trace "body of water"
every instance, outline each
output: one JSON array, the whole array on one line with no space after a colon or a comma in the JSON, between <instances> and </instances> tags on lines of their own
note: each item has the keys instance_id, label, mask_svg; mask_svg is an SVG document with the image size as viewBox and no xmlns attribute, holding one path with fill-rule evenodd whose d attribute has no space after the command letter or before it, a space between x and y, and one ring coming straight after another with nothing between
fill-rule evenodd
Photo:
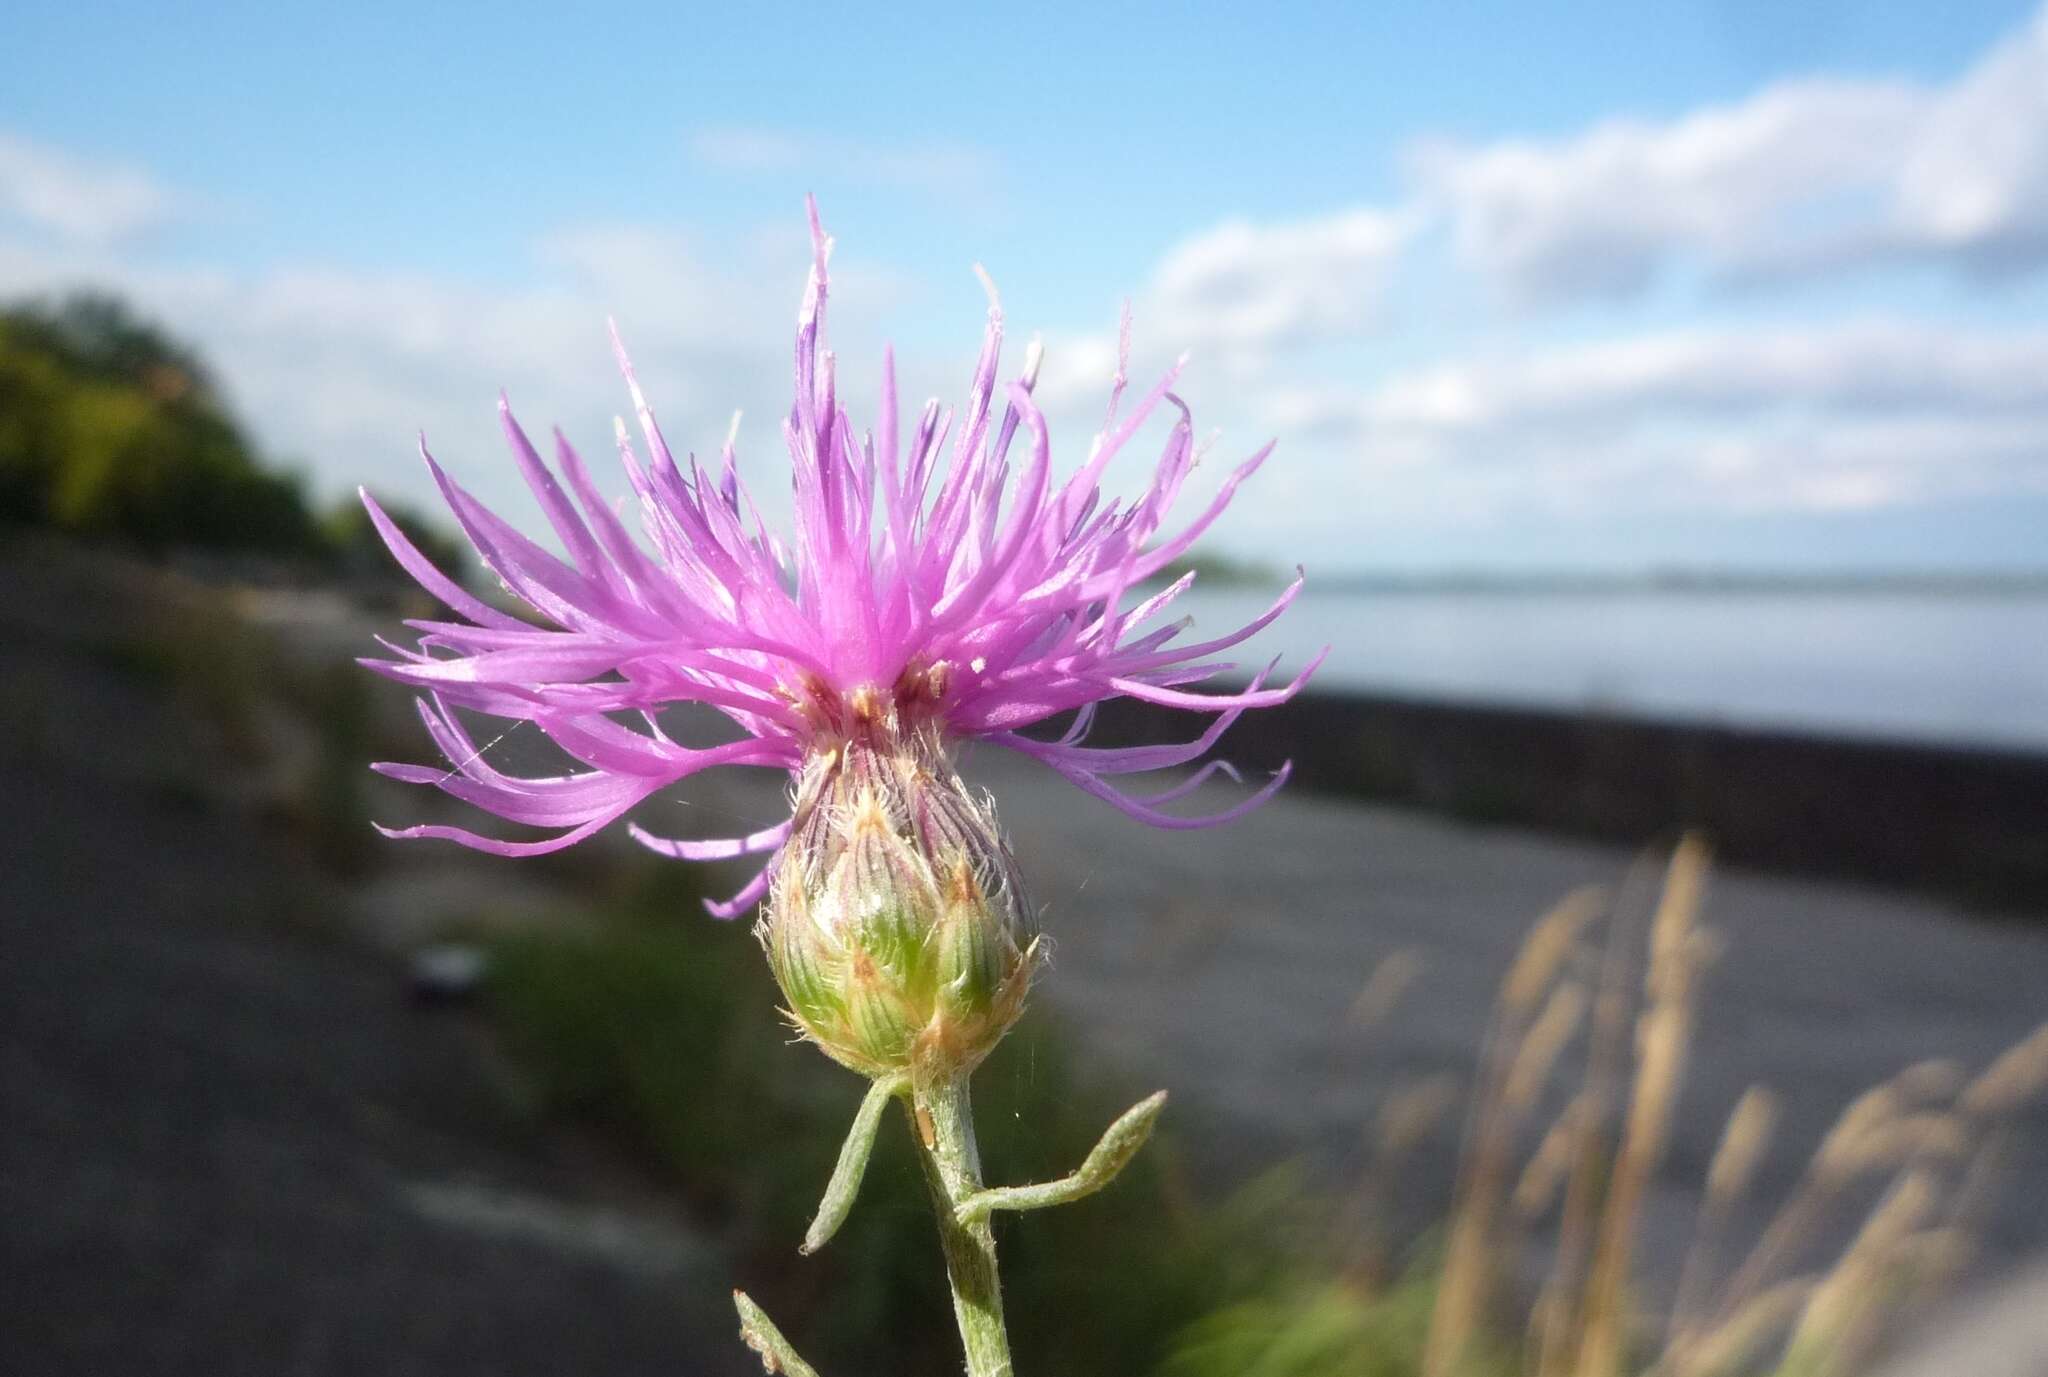
<instances>
[{"instance_id":1,"label":"body of water","mask_svg":"<svg viewBox=\"0 0 2048 1377\"><path fill-rule=\"evenodd\" d=\"M1542 707L1585 708L1652 718L1700 720L1841 734L2048 750L2048 593L1548 591L1314 591L1313 581L1288 614L1240 650L1247 663L1281 653L1288 671L1326 643L1332 650L1315 686ZM1197 619L1190 638L1211 637L1252 618L1270 601L1255 590L1193 590L1175 606Z\"/></svg>"}]
</instances>

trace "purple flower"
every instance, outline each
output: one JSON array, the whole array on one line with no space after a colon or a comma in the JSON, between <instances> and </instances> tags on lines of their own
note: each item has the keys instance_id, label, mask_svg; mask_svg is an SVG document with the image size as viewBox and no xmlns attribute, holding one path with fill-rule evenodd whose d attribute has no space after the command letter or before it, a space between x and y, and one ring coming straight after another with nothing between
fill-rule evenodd
<instances>
[{"instance_id":1,"label":"purple flower","mask_svg":"<svg viewBox=\"0 0 2048 1377\"><path fill-rule=\"evenodd\" d=\"M788 544L768 530L739 476L730 439L717 475L671 453L615 333L614 342L649 456L643 461L621 421L616 435L646 543L629 533L559 432L556 477L500 399L501 420L515 457L568 558L554 555L489 511L421 449L437 485L484 562L545 624L519 619L478 599L428 562L365 492L367 511L400 565L463 620L412 621L419 647L364 664L425 691L420 715L452 768L378 763L389 777L430 785L514 822L559 831L544 839L514 843L439 824L383 831L393 837L442 837L505 856L543 854L585 839L655 793L711 766L742 765L798 772L810 754L832 750L860 717L882 709L948 743L983 739L1035 758L1131 816L1164 828L1227 822L1264 802L1285 782L1287 767L1233 808L1198 818L1161 811L1229 764L1217 760L1167 791L1136 797L1110 785L1109 777L1181 766L1205 754L1241 711L1288 700L1321 658L1285 686L1202 694L1189 688L1235 667L1214 657L1271 623L1299 592L1299 576L1258 619L1222 638L1181 644L1187 620L1147 627L1194 580L1191 573L1125 608L1126 598L1187 551L1271 450L1270 444L1234 470L1205 510L1170 535L1160 533L1196 457L1189 410L1171 390L1179 365L1125 412L1121 361L1101 433L1080 471L1055 483L1046 423L1033 398L1037 349L1014 381L997 382L1003 318L995 301L963 414L926 404L903 447L892 356L886 349L874 429L856 433L837 393L833 353L822 349L831 244L811 207L814 260L797 323L794 402L784 427L793 467L795 537ZM1084 744L1096 703L1119 696L1216 715L1205 731L1184 744L1098 750ZM532 724L583 767L548 777L516 777L493 768L456 710ZM630 825L634 838L666 856L698 860L772 852L761 873L715 914L732 917L766 892L789 822L743 838L671 841ZM1129 505L1101 501L1100 474L1162 403L1179 413L1147 489ZM667 735L654 713L676 702L711 706L744 730L738 741L696 749ZM1056 740L1025 736L1026 730L1069 711L1076 716Z\"/></svg>"}]
</instances>

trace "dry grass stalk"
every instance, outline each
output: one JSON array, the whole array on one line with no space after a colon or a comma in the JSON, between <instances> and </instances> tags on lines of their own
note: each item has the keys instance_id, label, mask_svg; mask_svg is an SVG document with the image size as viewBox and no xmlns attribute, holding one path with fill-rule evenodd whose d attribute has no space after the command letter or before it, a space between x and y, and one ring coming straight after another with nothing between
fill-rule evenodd
<instances>
[{"instance_id":1,"label":"dry grass stalk","mask_svg":"<svg viewBox=\"0 0 2048 1377\"><path fill-rule=\"evenodd\" d=\"M1462 1088L1458 1077L1440 1073L1390 1095L1381 1107L1368 1140L1372 1163L1333 1218L1333 1241L1349 1270L1369 1276L1381 1273L1389 1259L1383 1227L1391 1203L1390 1194L1407 1161L1458 1103Z\"/></svg>"},{"instance_id":2,"label":"dry grass stalk","mask_svg":"<svg viewBox=\"0 0 2048 1377\"><path fill-rule=\"evenodd\" d=\"M2048 1024L2044 1024L2001 1056L1964 1091L1958 1105L1966 1113L1980 1121L2006 1117L2048 1089Z\"/></svg>"},{"instance_id":3,"label":"dry grass stalk","mask_svg":"<svg viewBox=\"0 0 2048 1377\"><path fill-rule=\"evenodd\" d=\"M1639 1024L1636 1078L1605 1204L1583 1304L1576 1377L1616 1377L1623 1361L1630 1324L1626 1295L1638 1214L1650 1181L1667 1145L1671 1117L1683 1075L1705 945L1694 940L1694 927L1710 854L1700 838L1687 836L1673 852L1661 901L1651 927L1651 952L1645 987L1649 1005Z\"/></svg>"},{"instance_id":4,"label":"dry grass stalk","mask_svg":"<svg viewBox=\"0 0 2048 1377\"><path fill-rule=\"evenodd\" d=\"M1422 1364L1423 1377L1453 1377L1473 1355L1501 1260L1516 1257L1520 1230L1547 1212L1567 1182L1556 1257L1529 1320L1527 1370L1537 1377L1621 1377L1633 1320L1626 1302L1639 1216L1668 1139L1693 1029L1700 975L1713 959L1714 939L1695 924L1706 872L1707 848L1690 836L1674 850L1644 943L1635 904L1619 903L1610 915L1596 986L1563 974L1594 916L1599 892L1580 890L1538 921L1503 980L1460 1157L1460 1180ZM1693 1250L1683 1265L1669 1338L1649 1377L1729 1377L1775 1357L1774 1372L1829 1377L1852 1373L1904 1300L1962 1269L1972 1247L1963 1219L1982 1197L2012 1130L2003 1120L2048 1088L2048 1025L2044 1025L1970 1081L1952 1060L1921 1061L1851 1101L1809 1159L1793 1193L1710 1306L1699 1305L1733 1206L1749 1189L1775 1128L1778 1101L1760 1086L1749 1089L1732 1111L1708 1170ZM1880 1170L1898 1173L1851 1243L1824 1276L1774 1280L1790 1256L1808 1245L1842 1190ZM1454 1082L1442 1076L1389 1099L1377 1119L1381 1183L1424 1140L1455 1097ZM1583 1086L1548 1129L1518 1176L1511 1169L1517 1137L1590 1009L1592 1025ZM1401 950L1380 963L1353 1005L1354 1022L1376 1022L1413 979L1413 953ZM1608 1150L1622 1088L1629 1090L1620 1141ZM1640 866L1623 895L1640 896Z\"/></svg>"},{"instance_id":5,"label":"dry grass stalk","mask_svg":"<svg viewBox=\"0 0 2048 1377\"><path fill-rule=\"evenodd\" d=\"M1809 1235L1841 1188L1869 1171L1900 1164L1927 1150L1933 1156L1962 1150L1953 1116L1912 1113L1916 1106L1952 1093L1963 1077L1960 1068L1945 1059L1918 1062L1853 1100L1824 1137L1790 1199L1766 1227L1763 1235L1725 1287L1719 1313L1725 1315L1764 1284L1799 1240Z\"/></svg>"},{"instance_id":6,"label":"dry grass stalk","mask_svg":"<svg viewBox=\"0 0 2048 1377\"><path fill-rule=\"evenodd\" d=\"M1531 1110L1550 1076L1555 1063L1576 1032L1589 1001L1584 987L1572 981L1557 986L1517 1048L1501 1091L1502 1108L1518 1122Z\"/></svg>"},{"instance_id":7,"label":"dry grass stalk","mask_svg":"<svg viewBox=\"0 0 2048 1377\"><path fill-rule=\"evenodd\" d=\"M1651 1371L1654 1377L1701 1377L1732 1372L1751 1360L1782 1330L1794 1322L1806 1304L1815 1284L1811 1278L1784 1281L1750 1300L1712 1330L1675 1342Z\"/></svg>"},{"instance_id":8,"label":"dry grass stalk","mask_svg":"<svg viewBox=\"0 0 2048 1377\"><path fill-rule=\"evenodd\" d=\"M1456 1369L1484 1313L1495 1276L1497 1219L1508 1188L1514 1142L1533 1095L1527 1088L1530 1075L1546 1074L1584 1011L1570 1009L1571 997L1549 999L1542 1014L1535 1013L1601 901L1598 889L1582 889L1567 897L1531 929L1503 981L1462 1156L1460 1176L1423 1363L1424 1377L1445 1377Z\"/></svg>"},{"instance_id":9,"label":"dry grass stalk","mask_svg":"<svg viewBox=\"0 0 2048 1377\"><path fill-rule=\"evenodd\" d=\"M1566 1107L1543 1138L1525 1168L1512 1196L1513 1206L1524 1221L1535 1221L1548 1211L1570 1167L1586 1116L1593 1112L1594 1106L1589 1096L1581 1091Z\"/></svg>"},{"instance_id":10,"label":"dry grass stalk","mask_svg":"<svg viewBox=\"0 0 2048 1377\"><path fill-rule=\"evenodd\" d=\"M1555 1256L1531 1322L1536 1377L1567 1377L1577 1353L1577 1333L1586 1269L1596 1229L1598 1201L1607 1173L1606 1147L1614 1105L1621 1086L1636 988L1632 977L1634 923L1623 918L1638 911L1636 900L1649 888L1651 871L1647 858L1636 862L1610 917L1595 1002L1582 1101L1585 1111L1576 1117L1572 1157Z\"/></svg>"},{"instance_id":11,"label":"dry grass stalk","mask_svg":"<svg viewBox=\"0 0 2048 1377\"><path fill-rule=\"evenodd\" d=\"M1980 1223L1991 1205L1998 1182L2010 1166L2015 1144L2015 1133L2010 1127L2001 1126L1991 1129L1975 1146L1951 1194L1945 1220L1946 1226L1966 1230Z\"/></svg>"},{"instance_id":12,"label":"dry grass stalk","mask_svg":"<svg viewBox=\"0 0 2048 1377\"><path fill-rule=\"evenodd\" d=\"M1950 1224L1941 1224L1920 1231L1903 1240L1897 1248L1897 1261L1904 1274L1916 1285L1935 1286L1960 1274L1976 1254L1976 1242L1968 1230Z\"/></svg>"},{"instance_id":13,"label":"dry grass stalk","mask_svg":"<svg viewBox=\"0 0 2048 1377\"><path fill-rule=\"evenodd\" d=\"M1812 1170L1822 1177L1845 1177L1854 1175L1858 1164L1869 1156L1865 1144L1895 1121L1903 1111L1904 1101L1895 1082L1886 1082L1864 1092L1851 1102L1823 1139L1812 1160Z\"/></svg>"},{"instance_id":14,"label":"dry grass stalk","mask_svg":"<svg viewBox=\"0 0 2048 1377\"><path fill-rule=\"evenodd\" d=\"M1831 1339L1824 1367L1828 1374L1862 1373L1900 1307L1931 1292L1942 1290L1959 1275L1974 1252L1970 1238L1959 1229L1940 1226L1926 1229L1897 1241L1879 1282L1883 1292L1859 1308L1845 1327Z\"/></svg>"},{"instance_id":15,"label":"dry grass stalk","mask_svg":"<svg viewBox=\"0 0 2048 1377\"><path fill-rule=\"evenodd\" d=\"M1514 1134L1497 1096L1492 1096L1480 1107L1475 1136L1467 1153L1452 1217L1424 1360L1424 1377L1448 1377L1458 1367L1473 1335L1477 1332L1492 1289L1496 1260L1495 1221Z\"/></svg>"},{"instance_id":16,"label":"dry grass stalk","mask_svg":"<svg viewBox=\"0 0 2048 1377\"><path fill-rule=\"evenodd\" d=\"M1764 1086L1751 1086L1744 1094L1731 1114L1710 1166L1707 1178L1707 1205L1724 1210L1745 1191L1769 1144L1779 1109L1777 1097Z\"/></svg>"},{"instance_id":17,"label":"dry grass stalk","mask_svg":"<svg viewBox=\"0 0 2048 1377\"><path fill-rule=\"evenodd\" d=\"M1651 927L1649 993L1654 1000L1666 997L1666 983L1685 981L1691 975L1691 963L1686 959L1704 889L1711 852L1703 838L1688 833L1675 848L1667 869L1664 887Z\"/></svg>"},{"instance_id":18,"label":"dry grass stalk","mask_svg":"<svg viewBox=\"0 0 2048 1377\"><path fill-rule=\"evenodd\" d=\"M1494 1200L1501 1167L1490 1150L1482 1167L1473 1174L1454 1209L1424 1357L1423 1377L1448 1377L1458 1368L1483 1316L1492 1287L1496 1258L1492 1247Z\"/></svg>"},{"instance_id":19,"label":"dry grass stalk","mask_svg":"<svg viewBox=\"0 0 2048 1377\"><path fill-rule=\"evenodd\" d=\"M1599 887L1589 886L1573 891L1541 918L1528 934L1503 984L1500 1001L1504 1009L1522 1018L1532 1012L1585 929L1600 914L1606 893Z\"/></svg>"},{"instance_id":20,"label":"dry grass stalk","mask_svg":"<svg viewBox=\"0 0 2048 1377\"><path fill-rule=\"evenodd\" d=\"M2001 1133L1976 1138L1971 1116L1926 1105L1957 1095L1964 1073L1953 1061L1919 1062L1851 1103L1816 1152L1799 1187L1727 1288L1721 1314L1728 1315L1767 1277L1798 1238L1809 1232L1834 1194L1850 1181L1877 1170L1903 1168L1832 1271L1816 1286L1788 1345L1787 1363L1824 1375L1849 1372L1871 1348L1902 1293L1931 1286L1960 1270L1971 1249L1963 1218L1984 1196L2000 1147ZM2040 1059L2048 1057L2048 1043L2039 1031L1993 1063L1960 1097L1988 1116L2008 1112L2043 1085ZM1961 1181L1943 1197L1941 1165L1967 1158Z\"/></svg>"},{"instance_id":21,"label":"dry grass stalk","mask_svg":"<svg viewBox=\"0 0 2048 1377\"><path fill-rule=\"evenodd\" d=\"M1966 1077L1965 1069L1957 1060L1946 1058L1932 1058L1913 1063L1894 1076L1891 1082L1908 1103L1918 1105L1951 1099L1963 1085Z\"/></svg>"},{"instance_id":22,"label":"dry grass stalk","mask_svg":"<svg viewBox=\"0 0 2048 1377\"><path fill-rule=\"evenodd\" d=\"M1851 1347L1850 1337L1870 1324L1869 1310L1883 1303L1897 1288L1895 1272L1901 1247L1931 1214L1939 1197L1939 1187L1930 1173L1916 1169L1901 1176L1879 1202L1835 1267L1814 1289L1788 1344L1788 1365L1812 1363L1819 1372L1838 1372Z\"/></svg>"},{"instance_id":23,"label":"dry grass stalk","mask_svg":"<svg viewBox=\"0 0 2048 1377\"><path fill-rule=\"evenodd\" d=\"M1849 1104L1823 1141L1813 1161L1817 1171L1853 1176L1862 1171L1875 1152L1873 1144L1882 1142L1897 1120L1917 1107L1952 1095L1963 1079L1961 1067L1949 1060L1927 1060L1911 1065L1887 1081L1864 1092Z\"/></svg>"},{"instance_id":24,"label":"dry grass stalk","mask_svg":"<svg viewBox=\"0 0 2048 1377\"><path fill-rule=\"evenodd\" d=\"M1392 1012L1423 972L1426 963L1420 949L1411 946L1397 949L1378 961L1348 1010L1347 1020L1353 1027L1365 1029L1377 1026Z\"/></svg>"},{"instance_id":25,"label":"dry grass stalk","mask_svg":"<svg viewBox=\"0 0 2048 1377\"><path fill-rule=\"evenodd\" d=\"M1708 1170L1706 1187L1692 1244L1683 1263L1668 1332L1668 1343L1678 1345L1691 1329L1706 1281L1716 1266L1721 1239L1732 1207L1746 1191L1768 1147L1778 1115L1778 1098L1763 1086L1752 1086L1745 1092L1730 1115Z\"/></svg>"},{"instance_id":26,"label":"dry grass stalk","mask_svg":"<svg viewBox=\"0 0 2048 1377\"><path fill-rule=\"evenodd\" d=\"M1970 1143L1969 1125L1961 1116L1945 1111L1927 1111L1903 1116L1886 1130L1872 1135L1861 1145L1866 1161L1860 1164L1863 1170L1889 1167L1912 1161L1956 1160L1965 1155Z\"/></svg>"},{"instance_id":27,"label":"dry grass stalk","mask_svg":"<svg viewBox=\"0 0 2048 1377\"><path fill-rule=\"evenodd\" d=\"M1587 989L1558 976L1588 921L1568 904L1551 913L1525 943L1505 983L1469 1134L1450 1243L1424 1359L1425 1377L1449 1377L1470 1350L1507 1231L1496 1217L1507 1202L1523 1223L1543 1215L1569 1179L1557 1258L1530 1318L1530 1369L1539 1377L1620 1377L1631 1324L1625 1300L1638 1217L1667 1142L1693 1025L1699 975L1712 959L1713 940L1694 925L1706 867L1706 848L1690 837L1674 852L1650 931L1638 1018L1629 924L1610 922L1593 1009L1586 1084L1547 1131L1510 1192L1504 1191L1512 1142L1587 1013ZM1755 1086L1737 1102L1708 1171L1694 1251L1683 1267L1671 1335L1652 1377L1715 1377L1749 1369L1778 1340L1780 1369L1820 1377L1853 1373L1903 1299L1960 1270L1971 1251L1964 1204L1979 1199L2008 1131L1999 1122L2048 1088L2048 1024L1965 1085L1963 1069L1945 1059L1920 1062L1851 1101L1815 1151L1789 1201L1721 1292L1709 1322L1692 1318L1729 1213L1753 1180L1775 1126L1777 1101ZM1878 1171L1897 1169L1898 1176L1826 1276L1770 1282L1845 1187ZM1634 1067L1621 1137L1611 1157L1604 1151L1634 1024ZM1968 1162L1960 1185L1943 1189L1958 1159Z\"/></svg>"},{"instance_id":28,"label":"dry grass stalk","mask_svg":"<svg viewBox=\"0 0 2048 1377\"><path fill-rule=\"evenodd\" d=\"M1378 1160L1382 1168L1392 1167L1416 1148L1455 1105L1459 1092L1459 1079L1448 1074L1438 1074L1392 1095L1381 1108L1377 1121Z\"/></svg>"}]
</instances>

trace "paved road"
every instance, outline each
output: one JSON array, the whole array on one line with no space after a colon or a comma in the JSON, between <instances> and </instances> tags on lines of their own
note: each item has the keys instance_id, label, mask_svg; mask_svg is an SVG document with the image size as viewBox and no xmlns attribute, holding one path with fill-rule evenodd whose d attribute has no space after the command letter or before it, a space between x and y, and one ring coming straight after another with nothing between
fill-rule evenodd
<instances>
[{"instance_id":1,"label":"paved road","mask_svg":"<svg viewBox=\"0 0 2048 1377\"><path fill-rule=\"evenodd\" d=\"M380 961L315 935L272 908L301 884L286 857L208 811L57 769L0 768L9 821L0 831L5 912L0 977L0 1185L0 1348L9 1374L435 1374L722 1374L748 1371L725 1312L726 1267L642 1198L596 1189L494 1094L488 1064L459 1026L406 1003L401 980Z\"/></svg>"}]
</instances>

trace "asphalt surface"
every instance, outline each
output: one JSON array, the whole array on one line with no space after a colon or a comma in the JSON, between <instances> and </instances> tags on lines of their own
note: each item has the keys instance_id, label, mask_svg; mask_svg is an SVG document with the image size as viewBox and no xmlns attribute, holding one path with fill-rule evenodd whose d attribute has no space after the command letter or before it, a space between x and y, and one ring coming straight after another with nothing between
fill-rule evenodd
<instances>
[{"instance_id":1,"label":"asphalt surface","mask_svg":"<svg viewBox=\"0 0 2048 1377\"><path fill-rule=\"evenodd\" d=\"M401 972L278 906L310 899L303 870L263 834L190 802L43 765L1 769L0 875L6 876L0 967L0 1364L9 1374L402 1374L735 1373L749 1370L730 1328L723 1263L654 1202L614 1183L600 1188L522 1115L478 1041L448 1014L411 1004Z\"/></svg>"}]
</instances>

